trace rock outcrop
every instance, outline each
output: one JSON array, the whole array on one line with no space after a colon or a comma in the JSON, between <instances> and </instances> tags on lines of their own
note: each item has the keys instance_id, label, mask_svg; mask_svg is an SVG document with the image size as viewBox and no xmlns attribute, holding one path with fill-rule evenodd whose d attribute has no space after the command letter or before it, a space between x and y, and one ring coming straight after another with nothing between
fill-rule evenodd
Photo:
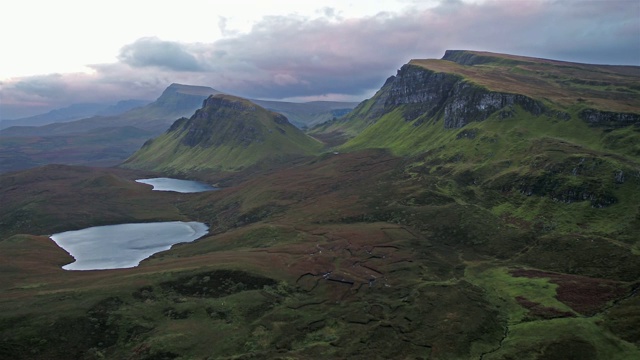
<instances>
[{"instance_id":1,"label":"rock outcrop","mask_svg":"<svg viewBox=\"0 0 640 360\"><path fill-rule=\"evenodd\" d=\"M640 126L640 114L628 113L613 112L590 109L585 109L579 113L580 118L585 121L591 126L598 127L602 127L617 128L629 126L631 125Z\"/></svg>"},{"instance_id":2,"label":"rock outcrop","mask_svg":"<svg viewBox=\"0 0 640 360\"><path fill-rule=\"evenodd\" d=\"M169 128L168 132L185 132L180 144L191 147L200 146L204 147L219 146L225 143L234 143L241 146L246 147L253 143L264 142L265 135L254 122L251 116L238 116L247 113L254 113L258 110L258 106L247 101L243 101L226 96L213 96L204 100L202 108L196 111L192 118L177 121ZM280 125L288 124L287 120L282 114L273 113L273 123ZM232 125L226 122L229 117L234 117ZM286 130L278 128L281 133ZM224 133L224 137L217 135Z\"/></svg>"},{"instance_id":3,"label":"rock outcrop","mask_svg":"<svg viewBox=\"0 0 640 360\"><path fill-rule=\"evenodd\" d=\"M494 92L489 91L465 81L460 81L454 86L447 102L445 103L443 116L445 128L460 128L472 121L482 121L488 118L493 113L506 107L520 106L525 110L535 115L540 115L546 111L544 105L540 102L523 95Z\"/></svg>"},{"instance_id":4,"label":"rock outcrop","mask_svg":"<svg viewBox=\"0 0 640 360\"><path fill-rule=\"evenodd\" d=\"M441 60L413 60L401 67L395 76L390 77L367 105L356 109L348 118L361 118L368 124L374 123L382 116L401 107L403 118L407 121L421 120L415 125L433 119L442 121L445 129L458 129L472 122L482 121L499 111L502 119L515 116L515 109L519 108L535 116L543 115L567 122L573 116L565 110L570 104L568 99L577 95L578 102L586 101L580 97L585 94L594 104L577 115L592 126L616 128L632 125L640 126L640 114L599 110L598 106L603 106L600 97L607 98L599 89L570 88L572 83L587 86L601 86L611 82L588 80L592 78L621 76L615 71L632 71L610 67L507 55L457 50L448 50ZM552 72L546 75L541 75L549 67L560 73L564 68L573 69L572 77L562 80L548 80L562 77ZM556 107L554 101L559 101L563 109ZM628 87L632 92L633 86L624 84ZM554 94L546 98L546 92ZM503 73L494 69L503 68ZM627 104L633 103L625 98Z\"/></svg>"},{"instance_id":5,"label":"rock outcrop","mask_svg":"<svg viewBox=\"0 0 640 360\"><path fill-rule=\"evenodd\" d=\"M378 93L375 101L367 115L368 120L377 118L401 105L407 105L403 113L405 120L410 121L422 116L431 117L437 115L442 117L445 128L450 129L460 128L473 121L483 121L495 112L508 107L518 106L535 115L540 115L547 110L541 102L524 95L491 91L483 87L476 85L460 76L455 74L435 72L412 64L406 64L398 71L396 76L390 77Z\"/></svg>"}]
</instances>

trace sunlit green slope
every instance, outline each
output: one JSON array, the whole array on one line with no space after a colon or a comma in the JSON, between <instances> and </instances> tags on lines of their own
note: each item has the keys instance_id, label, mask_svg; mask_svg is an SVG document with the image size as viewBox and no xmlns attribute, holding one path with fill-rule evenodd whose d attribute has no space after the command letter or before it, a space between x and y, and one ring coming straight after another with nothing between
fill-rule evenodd
<instances>
[{"instance_id":1,"label":"sunlit green slope","mask_svg":"<svg viewBox=\"0 0 640 360\"><path fill-rule=\"evenodd\" d=\"M442 180L441 191L456 198L463 203L475 203L499 215L534 222L545 222L561 231L619 232L619 237L638 247L640 239L635 234L639 224L640 204L640 67L592 65L473 51L448 51L442 60L412 60L387 81L372 98L362 103L346 117L315 128L312 132L318 136L341 136L347 141L336 147L340 152L372 148L386 149L395 155L415 159L406 172L417 177L438 175Z\"/></svg>"}]
</instances>

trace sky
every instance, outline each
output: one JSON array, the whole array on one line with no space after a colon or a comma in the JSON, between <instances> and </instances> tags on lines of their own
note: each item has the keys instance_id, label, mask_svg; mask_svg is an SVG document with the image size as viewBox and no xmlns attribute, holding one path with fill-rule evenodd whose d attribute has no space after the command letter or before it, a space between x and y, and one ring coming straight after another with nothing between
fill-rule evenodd
<instances>
[{"instance_id":1,"label":"sky","mask_svg":"<svg viewBox=\"0 0 640 360\"><path fill-rule=\"evenodd\" d=\"M223 92L250 98L296 101L323 100L360 101L372 96L388 78L412 58L440 58L447 49L479 50L586 63L640 65L640 0L385 0L257 1L241 0L223 1L201 0L161 1L153 0L19 0L0 3L0 119L11 119L39 114L76 103L112 103L128 99L155 99L172 83L208 86Z\"/></svg>"}]
</instances>

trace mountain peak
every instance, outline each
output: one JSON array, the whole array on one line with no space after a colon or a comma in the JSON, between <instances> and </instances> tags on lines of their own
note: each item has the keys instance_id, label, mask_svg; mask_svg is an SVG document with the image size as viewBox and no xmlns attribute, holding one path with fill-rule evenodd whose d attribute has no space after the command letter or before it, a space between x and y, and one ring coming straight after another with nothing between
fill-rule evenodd
<instances>
[{"instance_id":1,"label":"mountain peak","mask_svg":"<svg viewBox=\"0 0 640 360\"><path fill-rule=\"evenodd\" d=\"M217 94L208 97L203 103L203 107L195 112L191 119L183 118L176 121L165 134L148 142L125 163L125 167L148 169L172 172L199 169L237 170L268 159L282 159L313 154L319 150L321 144L295 127L281 114L270 111L246 99L226 94Z\"/></svg>"},{"instance_id":2,"label":"mountain peak","mask_svg":"<svg viewBox=\"0 0 640 360\"><path fill-rule=\"evenodd\" d=\"M211 95L204 101L203 105L203 109L214 107L213 108L221 107L230 108L243 111L255 111L259 106L252 102L246 99L239 97L231 95L225 94L220 93L220 94Z\"/></svg>"}]
</instances>

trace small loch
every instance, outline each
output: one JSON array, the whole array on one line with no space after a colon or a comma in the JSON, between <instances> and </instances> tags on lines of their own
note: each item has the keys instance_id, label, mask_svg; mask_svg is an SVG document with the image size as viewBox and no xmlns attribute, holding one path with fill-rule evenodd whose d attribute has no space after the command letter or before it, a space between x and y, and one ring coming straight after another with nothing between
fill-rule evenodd
<instances>
[{"instance_id":1,"label":"small loch","mask_svg":"<svg viewBox=\"0 0 640 360\"><path fill-rule=\"evenodd\" d=\"M170 178L149 178L147 179L140 179L135 181L137 182L153 186L153 191L170 191L182 193L193 193L217 190L219 189L208 184L196 181Z\"/></svg>"}]
</instances>

